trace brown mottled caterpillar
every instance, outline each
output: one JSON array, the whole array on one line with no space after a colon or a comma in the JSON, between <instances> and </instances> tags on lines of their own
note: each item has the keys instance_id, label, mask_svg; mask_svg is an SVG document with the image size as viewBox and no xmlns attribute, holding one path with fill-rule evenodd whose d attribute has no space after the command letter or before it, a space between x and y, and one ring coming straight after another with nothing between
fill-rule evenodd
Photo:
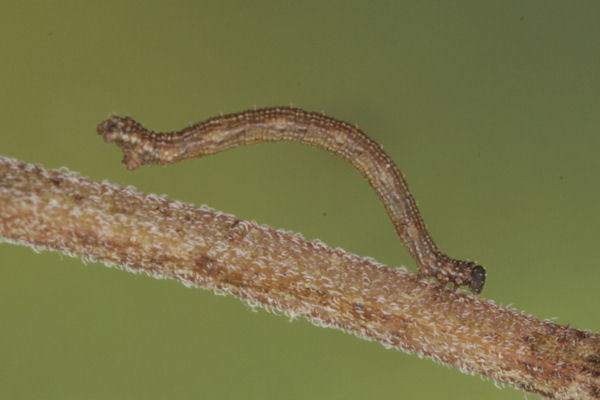
<instances>
[{"instance_id":1,"label":"brown mottled caterpillar","mask_svg":"<svg viewBox=\"0 0 600 400\"><path fill-rule=\"evenodd\" d=\"M452 282L457 285L468 285L473 293L480 293L485 282L486 274L484 268L472 262L453 259L442 253L429 235L414 199L401 172L381 147L355 126L320 114L290 107L275 107L248 111L215 117L175 132L159 133L145 129L142 125L128 117L112 116L98 125L98 132L108 142L116 142L124 152L124 162L130 171L144 164L169 164L185 159L205 156L243 145L262 142L290 141L302 143L321 148L340 156L353 164L369 182L383 203L401 240L415 260L422 276L435 276L441 283Z\"/></svg>"}]
</instances>

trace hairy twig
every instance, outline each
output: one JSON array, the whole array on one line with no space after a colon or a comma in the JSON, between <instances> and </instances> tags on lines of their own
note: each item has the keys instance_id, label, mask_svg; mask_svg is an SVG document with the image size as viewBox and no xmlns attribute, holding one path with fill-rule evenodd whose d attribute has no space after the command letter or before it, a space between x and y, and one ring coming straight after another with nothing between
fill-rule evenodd
<instances>
[{"instance_id":1,"label":"hairy twig","mask_svg":"<svg viewBox=\"0 0 600 400\"><path fill-rule=\"evenodd\" d=\"M97 183L71 172L52 171L16 160L0 157L0 238L5 241L48 249L124 267L133 272L145 272L155 277L176 279L189 286L196 286L234 295L251 303L278 310L292 316L304 316L316 324L338 328L361 337L458 367L463 373L480 374L499 382L555 399L600 399L600 335L564 326L505 308L427 279L421 279L401 268L393 269L337 249L332 249L317 241L307 241L299 235L240 220L233 216L152 195L144 195L134 190L105 182Z\"/></svg>"}]
</instances>

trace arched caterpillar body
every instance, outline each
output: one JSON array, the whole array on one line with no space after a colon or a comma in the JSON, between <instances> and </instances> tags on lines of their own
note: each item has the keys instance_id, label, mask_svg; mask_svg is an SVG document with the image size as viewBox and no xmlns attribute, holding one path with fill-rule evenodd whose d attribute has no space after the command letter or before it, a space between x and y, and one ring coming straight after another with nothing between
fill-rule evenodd
<instances>
[{"instance_id":1,"label":"arched caterpillar body","mask_svg":"<svg viewBox=\"0 0 600 400\"><path fill-rule=\"evenodd\" d=\"M213 154L242 145L264 142L286 141L303 143L329 151L347 160L355 166L369 182L381 200L401 240L416 261L421 275L436 277L441 283L452 282L458 285L468 285L473 293L480 293L485 282L485 269L473 262L453 259L441 252L429 234L414 199L400 170L380 146L355 126L320 114L290 107L273 107L214 117L176 132L160 133L148 130L131 118L112 116L98 125L98 132L109 142L115 141L124 151L124 162L131 171L143 164L169 164L185 159Z\"/></svg>"}]
</instances>

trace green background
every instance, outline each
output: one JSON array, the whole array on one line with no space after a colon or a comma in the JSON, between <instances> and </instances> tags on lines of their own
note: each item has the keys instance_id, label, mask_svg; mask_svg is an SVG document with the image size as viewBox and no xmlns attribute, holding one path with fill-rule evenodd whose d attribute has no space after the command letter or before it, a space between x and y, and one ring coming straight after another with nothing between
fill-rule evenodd
<instances>
[{"instance_id":1,"label":"green background","mask_svg":"<svg viewBox=\"0 0 600 400\"><path fill-rule=\"evenodd\" d=\"M244 218L299 232L390 265L414 266L371 188L349 164L325 152L296 144L257 145L167 167L146 167L128 173L116 146L103 143L94 126L113 112L131 115L153 130L173 130L212 116L262 106L292 104L357 124L384 147L405 174L434 238L449 255L479 260L489 271L483 297L576 327L600 332L600 270L598 266L600 145L600 2L503 2L389 1L291 2L277 1L189 2L30 2L2 1L0 8L0 154L58 169L62 165L97 180L103 179L198 204L205 204ZM524 394L511 389L499 390L490 382L332 330L258 311L233 298L128 273L49 252L37 254L27 248L0 244L0 399L269 399L398 399L522 399Z\"/></svg>"}]
</instances>

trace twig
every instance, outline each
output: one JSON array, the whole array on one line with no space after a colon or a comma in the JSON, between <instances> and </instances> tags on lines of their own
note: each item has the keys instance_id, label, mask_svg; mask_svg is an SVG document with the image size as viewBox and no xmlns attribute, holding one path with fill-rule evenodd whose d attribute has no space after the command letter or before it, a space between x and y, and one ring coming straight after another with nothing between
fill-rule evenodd
<instances>
[{"instance_id":1,"label":"twig","mask_svg":"<svg viewBox=\"0 0 600 400\"><path fill-rule=\"evenodd\" d=\"M145 272L155 277L177 279L189 286L197 286L233 295L252 303L278 310L292 316L304 316L316 324L341 329L357 336L457 367L464 373L480 374L499 382L556 399L600 399L600 335L537 319L425 279L420 279L403 269L391 269L367 258L361 258L338 249L332 249L317 241L307 241L298 235L240 220L233 216L152 195L147 195L106 182L98 183L69 172L51 171L12 159L0 157L0 238L6 241L60 252L124 267L133 272Z\"/></svg>"}]
</instances>

